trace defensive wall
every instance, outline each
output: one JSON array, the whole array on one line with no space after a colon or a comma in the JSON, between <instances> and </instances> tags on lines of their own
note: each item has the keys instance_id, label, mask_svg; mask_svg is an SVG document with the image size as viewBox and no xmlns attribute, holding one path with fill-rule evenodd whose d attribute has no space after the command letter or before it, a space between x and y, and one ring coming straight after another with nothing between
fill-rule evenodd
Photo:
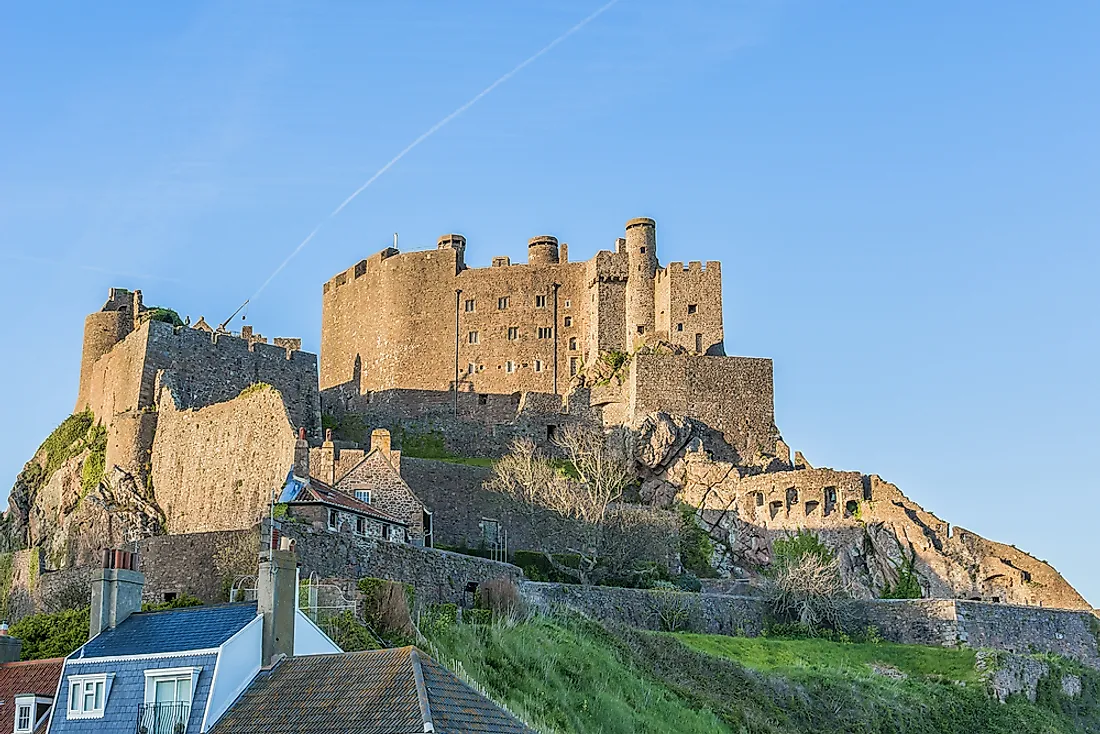
<instances>
[{"instance_id":1,"label":"defensive wall","mask_svg":"<svg viewBox=\"0 0 1100 734\"><path fill-rule=\"evenodd\" d=\"M108 426L118 414L154 411L157 395L157 374L163 370L171 375L179 409L196 409L229 400L254 383L269 383L282 394L293 424L306 427L313 437L320 437L320 399L317 383L317 356L296 349L297 340L279 341L290 346L278 346L227 334L186 327L178 327L159 321L146 321L134 329L94 361L84 360L76 412L89 408ZM97 317L120 312L100 312L91 316ZM100 351L104 345L100 343L91 354Z\"/></svg>"},{"instance_id":2,"label":"defensive wall","mask_svg":"<svg viewBox=\"0 0 1100 734\"><path fill-rule=\"evenodd\" d=\"M949 599L921 599L917 600L854 600L849 606L851 632L862 632L871 624L884 639L900 643L997 649L1020 654L1049 653L1072 658L1100 670L1100 653L1097 630L1100 624L1092 612L1004 605ZM525 582L520 586L524 596L535 608L550 609L557 605L573 608L595 618L650 630L665 631L672 620L686 631L714 634L758 636L764 629L767 618L766 603L758 597L736 596Z\"/></svg>"}]
</instances>

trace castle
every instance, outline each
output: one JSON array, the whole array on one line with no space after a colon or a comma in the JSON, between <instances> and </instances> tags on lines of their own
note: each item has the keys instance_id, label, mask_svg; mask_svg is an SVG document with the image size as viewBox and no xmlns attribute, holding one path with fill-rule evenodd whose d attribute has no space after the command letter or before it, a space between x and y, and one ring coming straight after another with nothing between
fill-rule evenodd
<instances>
[{"instance_id":1,"label":"castle","mask_svg":"<svg viewBox=\"0 0 1100 734\"><path fill-rule=\"evenodd\" d=\"M776 442L770 360L725 356L720 263L658 263L655 221L644 217L629 220L613 251L600 250L589 261L569 262L567 245L546 234L528 241L528 263L511 263L508 257L493 257L491 267L471 268L465 262L466 239L457 233L440 236L436 249L403 253L389 247L338 274L323 285L320 384L326 413L350 411L387 425L411 421L464 434L464 441L475 440L491 453L500 449L485 437L471 437L459 424L507 425L526 422L535 439L569 417L596 415L607 425L629 424L654 410L697 416L722 433L741 453L774 455ZM593 385L582 373L609 358L627 362L625 374Z\"/></svg>"},{"instance_id":2,"label":"castle","mask_svg":"<svg viewBox=\"0 0 1100 734\"><path fill-rule=\"evenodd\" d=\"M11 495L20 542L45 549L56 566L79 565L103 543L127 540L125 533L182 535L251 527L269 512L272 488L284 485L289 467L307 463L312 477L347 494L369 496L401 519L417 542L476 548L506 530L516 549L567 550L546 547L544 527L522 531L524 512L502 505L499 494L483 490L488 469L434 461L399 449L401 439L432 432L458 457L500 457L519 436L552 450L557 429L572 422L593 421L632 429L641 503L678 523L673 507L688 505L716 544L715 566L729 576L768 566L773 539L808 527L837 549L845 577L869 597L894 582L902 562L919 563L925 595L1086 609L1088 603L1047 563L938 519L877 476L815 468L785 444L775 424L771 360L725 355L720 266L717 262L658 265L654 220L633 218L613 248L582 262L569 262L568 247L548 235L531 239L527 264L497 256L485 269L466 266L464 236L444 235L433 250L402 253L388 247L324 283L320 358L302 351L298 339L266 340L246 326L238 335L143 304L141 291L112 289L103 308L87 317L76 411L91 411L106 430L105 477L89 502L83 482L89 451L78 453L54 476L17 484ZM663 557L675 557L675 530L661 535L670 545ZM322 438L322 417L340 436ZM384 429L397 430L395 447Z\"/></svg>"}]
</instances>

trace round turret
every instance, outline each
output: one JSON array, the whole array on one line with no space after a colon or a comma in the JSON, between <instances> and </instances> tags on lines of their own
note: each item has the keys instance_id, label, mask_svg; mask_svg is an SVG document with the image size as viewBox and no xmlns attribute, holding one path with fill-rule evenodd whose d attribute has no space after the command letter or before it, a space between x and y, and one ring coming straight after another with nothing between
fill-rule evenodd
<instances>
[{"instance_id":1,"label":"round turret","mask_svg":"<svg viewBox=\"0 0 1100 734\"><path fill-rule=\"evenodd\" d=\"M77 408L77 413L87 407L89 398L88 389L94 364L133 330L133 314L127 310L98 311L87 316L85 324Z\"/></svg>"},{"instance_id":2,"label":"round turret","mask_svg":"<svg viewBox=\"0 0 1100 734\"><path fill-rule=\"evenodd\" d=\"M655 221L648 218L634 218L626 223L626 238L625 247L629 265L627 288L627 349L632 348L634 340L654 332L656 326L655 313L655 288L654 279L658 265L656 252Z\"/></svg>"},{"instance_id":3,"label":"round turret","mask_svg":"<svg viewBox=\"0 0 1100 734\"><path fill-rule=\"evenodd\" d=\"M540 235L529 240L528 247L528 263L532 265L540 265L557 264L559 261L559 244L557 238L549 235Z\"/></svg>"}]
</instances>

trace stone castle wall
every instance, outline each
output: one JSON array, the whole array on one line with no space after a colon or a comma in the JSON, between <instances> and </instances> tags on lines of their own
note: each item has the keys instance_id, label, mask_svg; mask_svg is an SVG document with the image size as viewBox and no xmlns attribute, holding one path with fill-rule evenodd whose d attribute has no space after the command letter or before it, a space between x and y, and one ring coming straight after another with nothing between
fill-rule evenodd
<instances>
[{"instance_id":1,"label":"stone castle wall","mask_svg":"<svg viewBox=\"0 0 1100 734\"><path fill-rule=\"evenodd\" d=\"M635 417L660 412L696 418L722 433L742 458L748 460L761 453L773 453L779 436L774 417L772 360L758 358L649 354L637 354L631 367L628 388L630 414Z\"/></svg>"},{"instance_id":2,"label":"stone castle wall","mask_svg":"<svg viewBox=\"0 0 1100 734\"><path fill-rule=\"evenodd\" d=\"M294 461L295 431L280 393L270 388L251 389L231 400L193 410L175 406L174 391L162 390L157 428L151 456L152 481L158 503L166 518L166 528L169 533L188 533L247 528L258 522L268 506L272 492L282 485Z\"/></svg>"},{"instance_id":3,"label":"stone castle wall","mask_svg":"<svg viewBox=\"0 0 1100 734\"><path fill-rule=\"evenodd\" d=\"M311 435L318 435L320 427L320 399L317 384L317 357L295 349L249 341L237 336L207 332L150 320L135 329L92 364L82 376L77 411L89 408L108 426L119 413L153 410L155 406L158 372L163 370L171 376L180 408L199 408L229 400L254 383L267 383L277 388L287 401L287 408L295 425L305 426Z\"/></svg>"},{"instance_id":4,"label":"stone castle wall","mask_svg":"<svg viewBox=\"0 0 1100 734\"><path fill-rule=\"evenodd\" d=\"M685 265L681 262L671 262L663 269L657 270L655 285L656 307L656 328L659 334L666 335L667 340L688 350L701 354L723 354L722 280L720 262L710 260L704 264L694 261Z\"/></svg>"}]
</instances>

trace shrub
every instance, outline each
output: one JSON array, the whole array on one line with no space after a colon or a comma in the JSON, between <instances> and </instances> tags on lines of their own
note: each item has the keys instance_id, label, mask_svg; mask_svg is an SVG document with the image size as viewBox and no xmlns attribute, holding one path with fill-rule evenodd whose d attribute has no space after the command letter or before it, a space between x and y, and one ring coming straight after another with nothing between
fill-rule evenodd
<instances>
[{"instance_id":1,"label":"shrub","mask_svg":"<svg viewBox=\"0 0 1100 734\"><path fill-rule=\"evenodd\" d=\"M679 591L662 590L653 592L656 604L660 628L662 632L677 632L688 631L691 625L694 597Z\"/></svg>"},{"instance_id":2,"label":"shrub","mask_svg":"<svg viewBox=\"0 0 1100 734\"><path fill-rule=\"evenodd\" d=\"M910 544L910 552L907 556L903 554L902 562L895 566L897 574L897 580L893 585L887 584L882 591L880 597L886 599L917 599L922 598L923 594L918 575L915 570L916 558L915 550Z\"/></svg>"},{"instance_id":3,"label":"shrub","mask_svg":"<svg viewBox=\"0 0 1100 734\"><path fill-rule=\"evenodd\" d=\"M510 578L503 577L479 584L476 596L476 607L490 611L494 618L505 618L515 620L523 617L524 605L517 586Z\"/></svg>"},{"instance_id":4,"label":"shrub","mask_svg":"<svg viewBox=\"0 0 1100 734\"><path fill-rule=\"evenodd\" d=\"M415 589L410 585L370 577L359 579L358 587L363 596L364 619L375 632L383 637L397 641L411 640L416 635L410 610L415 605Z\"/></svg>"},{"instance_id":5,"label":"shrub","mask_svg":"<svg viewBox=\"0 0 1100 734\"><path fill-rule=\"evenodd\" d=\"M807 530L801 530L784 538L777 539L773 542L772 553L772 570L775 571L785 566L802 560L806 556L815 557L823 563L828 563L835 560L835 555L831 549L823 543L815 533Z\"/></svg>"},{"instance_id":6,"label":"shrub","mask_svg":"<svg viewBox=\"0 0 1100 734\"><path fill-rule=\"evenodd\" d=\"M142 604L142 612L153 612L164 611L173 609L199 606L204 603L197 598L186 593L182 593L170 601L156 602L147 602Z\"/></svg>"},{"instance_id":7,"label":"shrub","mask_svg":"<svg viewBox=\"0 0 1100 734\"><path fill-rule=\"evenodd\" d=\"M716 578L718 574L710 563L714 552L714 544L708 533L697 523L695 509L687 505L683 505L680 509L681 524L679 549L681 562L684 569L699 578Z\"/></svg>"},{"instance_id":8,"label":"shrub","mask_svg":"<svg viewBox=\"0 0 1100 734\"><path fill-rule=\"evenodd\" d=\"M353 652L378 649L380 645L368 628L359 622L351 611L346 610L328 618L324 622L325 631L336 644L345 652Z\"/></svg>"},{"instance_id":9,"label":"shrub","mask_svg":"<svg viewBox=\"0 0 1100 734\"><path fill-rule=\"evenodd\" d=\"M427 637L432 638L446 631L458 623L458 609L457 605L449 603L429 606L421 616L419 626L422 633Z\"/></svg>"},{"instance_id":10,"label":"shrub","mask_svg":"<svg viewBox=\"0 0 1100 734\"><path fill-rule=\"evenodd\" d=\"M183 321L175 310L166 307L154 306L143 312L142 317L147 321L155 321L168 323L174 326L181 327L185 325Z\"/></svg>"},{"instance_id":11,"label":"shrub","mask_svg":"<svg viewBox=\"0 0 1100 734\"><path fill-rule=\"evenodd\" d=\"M839 564L833 552L814 534L807 531L800 531L789 538L776 540L773 545L773 562L764 584L764 598L774 622L779 624L794 623L812 632L821 629L842 629L846 607L845 602L849 595L840 575Z\"/></svg>"},{"instance_id":12,"label":"shrub","mask_svg":"<svg viewBox=\"0 0 1100 734\"><path fill-rule=\"evenodd\" d=\"M81 609L52 613L31 615L20 620L11 626L8 634L23 641L21 660L32 660L67 656L87 641L90 622L90 609L86 607Z\"/></svg>"},{"instance_id":13,"label":"shrub","mask_svg":"<svg viewBox=\"0 0 1100 734\"><path fill-rule=\"evenodd\" d=\"M467 609L463 611L462 618L463 622L467 624L478 625L490 625L493 619L491 610L483 609L473 608L475 609Z\"/></svg>"}]
</instances>

